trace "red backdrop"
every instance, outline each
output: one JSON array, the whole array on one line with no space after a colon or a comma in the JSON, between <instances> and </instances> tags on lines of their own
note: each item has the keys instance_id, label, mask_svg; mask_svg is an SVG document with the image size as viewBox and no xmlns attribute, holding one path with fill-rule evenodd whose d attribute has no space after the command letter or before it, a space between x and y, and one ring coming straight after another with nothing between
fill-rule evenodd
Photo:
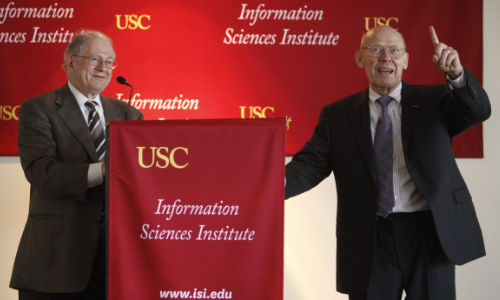
<instances>
[{"instance_id":1,"label":"red backdrop","mask_svg":"<svg viewBox=\"0 0 500 300\"><path fill-rule=\"evenodd\" d=\"M285 138L285 119L268 119L264 120L211 120L122 122L110 122L109 173L109 215L108 288L110 300L165 299L196 299L281 300L283 296L284 154Z\"/></svg>"},{"instance_id":2,"label":"red backdrop","mask_svg":"<svg viewBox=\"0 0 500 300\"><path fill-rule=\"evenodd\" d=\"M409 68L404 75L405 82L417 84L444 83L444 75L433 66L431 59L433 47L428 35L427 26L433 23L441 40L459 50L463 64L482 81L482 1L475 0L409 1L388 0L383 2L366 0L352 1L293 0L255 1L154 0L136 1L32 1L2 1L0 5L0 89L2 93L0 100L0 155L16 155L17 117L18 107L24 100L63 85L67 79L61 67L64 49L70 34L84 28L101 30L113 39L119 65L112 76L122 75L135 86L134 105L142 110L147 119L184 119L286 117L292 120L287 135L286 154L294 154L312 134L321 106L368 87L363 71L355 66L353 56L363 32L377 24L387 24L396 28L405 35L410 56ZM458 157L482 157L482 128L478 126L454 140L454 150ZM123 99L129 97L129 89L113 80L103 94ZM306 44L282 43L286 31L286 36L295 35ZM312 45L314 35L325 38L326 45ZM286 10L287 14L275 16L275 10ZM244 37L236 34L249 34L257 36Z\"/></svg>"}]
</instances>

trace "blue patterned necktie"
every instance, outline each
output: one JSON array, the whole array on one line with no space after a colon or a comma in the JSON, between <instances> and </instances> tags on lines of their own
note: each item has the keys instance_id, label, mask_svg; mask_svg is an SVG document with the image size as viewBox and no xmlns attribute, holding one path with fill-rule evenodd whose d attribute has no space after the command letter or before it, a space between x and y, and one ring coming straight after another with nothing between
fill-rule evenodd
<instances>
[{"instance_id":1,"label":"blue patterned necktie","mask_svg":"<svg viewBox=\"0 0 500 300\"><path fill-rule=\"evenodd\" d=\"M105 151L105 146L104 148L105 141L105 137L103 128L100 119L99 115L97 112L95 106L98 104L94 101L88 101L84 104L89 110L88 121L88 125L92 139L94 143L97 155L99 161L104 161Z\"/></svg>"},{"instance_id":2,"label":"blue patterned necktie","mask_svg":"<svg viewBox=\"0 0 500 300\"><path fill-rule=\"evenodd\" d=\"M377 185L378 189L377 206L377 214L386 217L391 213L394 206L393 168L394 157L392 127L392 121L388 112L388 105L393 99L387 96L376 100L382 107L382 111L376 126L374 139L375 161L377 168Z\"/></svg>"}]
</instances>

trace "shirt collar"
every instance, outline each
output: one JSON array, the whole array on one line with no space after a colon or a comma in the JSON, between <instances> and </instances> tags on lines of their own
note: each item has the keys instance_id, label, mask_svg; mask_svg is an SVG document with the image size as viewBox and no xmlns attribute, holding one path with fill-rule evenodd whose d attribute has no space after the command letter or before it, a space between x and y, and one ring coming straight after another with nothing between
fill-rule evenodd
<instances>
[{"instance_id":1,"label":"shirt collar","mask_svg":"<svg viewBox=\"0 0 500 300\"><path fill-rule=\"evenodd\" d=\"M87 101L91 100L96 102L97 104L97 106L101 106L100 96L99 94L93 99L89 99L85 96L68 81L68 86L70 90L76 99L78 103L80 106L84 106Z\"/></svg>"},{"instance_id":2,"label":"shirt collar","mask_svg":"<svg viewBox=\"0 0 500 300\"><path fill-rule=\"evenodd\" d=\"M399 103L401 102L401 96L402 86L402 82L400 82L400 83L388 96L392 97L395 100ZM373 90L371 86L369 86L369 99L371 102L375 102L378 98L383 97L377 93Z\"/></svg>"}]
</instances>

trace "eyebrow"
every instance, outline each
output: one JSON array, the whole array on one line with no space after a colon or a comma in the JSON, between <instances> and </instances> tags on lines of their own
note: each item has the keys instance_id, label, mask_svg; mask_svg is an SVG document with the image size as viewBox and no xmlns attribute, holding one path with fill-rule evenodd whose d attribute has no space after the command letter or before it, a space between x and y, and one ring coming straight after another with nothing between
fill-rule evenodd
<instances>
[{"instance_id":1,"label":"eyebrow","mask_svg":"<svg viewBox=\"0 0 500 300\"><path fill-rule=\"evenodd\" d=\"M98 56L106 58L115 58L116 56L117 55L107 56L100 54L90 54L87 56Z\"/></svg>"}]
</instances>

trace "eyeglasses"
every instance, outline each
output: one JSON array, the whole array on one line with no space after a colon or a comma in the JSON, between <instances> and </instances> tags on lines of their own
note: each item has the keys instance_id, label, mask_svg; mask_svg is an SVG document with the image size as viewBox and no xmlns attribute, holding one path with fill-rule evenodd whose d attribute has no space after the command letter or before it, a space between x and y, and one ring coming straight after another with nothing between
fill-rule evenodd
<instances>
[{"instance_id":1,"label":"eyeglasses","mask_svg":"<svg viewBox=\"0 0 500 300\"><path fill-rule=\"evenodd\" d=\"M376 46L372 47L361 47L361 49L365 49L368 50L369 54L374 57L378 57L385 51L388 53L391 58L399 58L404 54L406 49L405 48L389 47Z\"/></svg>"},{"instance_id":2,"label":"eyeglasses","mask_svg":"<svg viewBox=\"0 0 500 300\"><path fill-rule=\"evenodd\" d=\"M106 69L113 69L117 68L118 63L112 59L109 58L105 59L104 59L100 56L95 55L89 56L72 55L76 57L87 58L88 62L91 66L97 66L102 64L103 62Z\"/></svg>"}]
</instances>

